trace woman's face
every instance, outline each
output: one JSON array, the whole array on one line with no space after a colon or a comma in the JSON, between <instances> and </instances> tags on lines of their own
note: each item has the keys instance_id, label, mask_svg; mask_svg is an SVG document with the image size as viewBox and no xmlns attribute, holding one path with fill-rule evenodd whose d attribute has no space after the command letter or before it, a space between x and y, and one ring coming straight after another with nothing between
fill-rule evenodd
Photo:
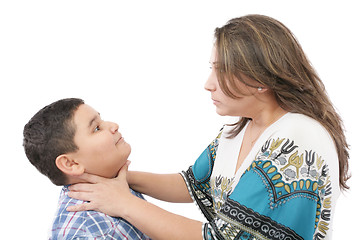
<instances>
[{"instance_id":1,"label":"woman's face","mask_svg":"<svg viewBox=\"0 0 360 240\"><path fill-rule=\"evenodd\" d=\"M235 89L230 89L239 98L232 98L228 96L224 93L220 87L215 67L217 59L217 52L214 46L211 56L210 60L211 68L211 72L209 77L205 84L205 89L211 93L211 98L213 101L213 103L216 107L216 111L219 115L224 116L236 116L247 117L252 118L253 110L255 106L259 100L256 96L259 92L257 88L250 87L245 84L239 80L237 82L237 86L241 93L237 93ZM256 85L255 81L251 79L246 79L254 82L254 85ZM247 76L242 76L245 78Z\"/></svg>"}]
</instances>

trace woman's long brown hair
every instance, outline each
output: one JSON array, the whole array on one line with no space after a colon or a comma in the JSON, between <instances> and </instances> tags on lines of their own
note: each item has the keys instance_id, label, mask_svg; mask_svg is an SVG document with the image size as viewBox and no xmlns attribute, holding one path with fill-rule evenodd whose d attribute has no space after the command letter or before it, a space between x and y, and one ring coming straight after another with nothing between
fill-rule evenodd
<instances>
[{"instance_id":1,"label":"woman's long brown hair","mask_svg":"<svg viewBox=\"0 0 360 240\"><path fill-rule=\"evenodd\" d=\"M261 84L267 86L274 94L279 105L287 111L306 115L320 122L330 134L336 146L339 162L339 181L341 189L348 189L346 182L350 177L348 170L348 146L344 133L342 120L334 108L326 93L324 85L305 55L300 45L289 29L280 22L272 18L261 15L248 15L243 17L232 19L224 26L215 30L215 45L217 49L217 58L216 67L220 86L224 93L230 97L235 98L240 91L237 87L236 81L241 81L250 86L241 75L247 76ZM243 128L250 119L242 117L236 124L231 136L236 136Z\"/></svg>"}]
</instances>

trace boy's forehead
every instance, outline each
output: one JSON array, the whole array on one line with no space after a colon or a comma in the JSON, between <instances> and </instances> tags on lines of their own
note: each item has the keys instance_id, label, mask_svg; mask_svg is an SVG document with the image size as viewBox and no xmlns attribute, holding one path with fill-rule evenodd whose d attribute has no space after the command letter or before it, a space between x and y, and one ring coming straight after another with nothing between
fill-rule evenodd
<instances>
[{"instance_id":1,"label":"boy's forehead","mask_svg":"<svg viewBox=\"0 0 360 240\"><path fill-rule=\"evenodd\" d=\"M100 116L100 114L94 109L90 106L86 104L81 104L75 112L74 117L74 121L77 126L86 127L90 127L94 121L98 119Z\"/></svg>"}]
</instances>

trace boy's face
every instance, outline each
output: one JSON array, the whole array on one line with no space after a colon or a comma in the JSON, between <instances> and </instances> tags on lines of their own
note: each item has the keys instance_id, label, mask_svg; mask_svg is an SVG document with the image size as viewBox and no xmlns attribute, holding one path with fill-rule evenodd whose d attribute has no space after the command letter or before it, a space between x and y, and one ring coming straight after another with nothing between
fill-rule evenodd
<instances>
[{"instance_id":1,"label":"boy's face","mask_svg":"<svg viewBox=\"0 0 360 240\"><path fill-rule=\"evenodd\" d=\"M109 178L115 177L120 169L126 162L131 151L131 147L124 139L118 131L118 124L101 120L99 113L88 105L82 104L75 112L73 119L76 129L74 140L79 149L74 153L71 154L74 159L85 168L85 172Z\"/></svg>"}]
</instances>

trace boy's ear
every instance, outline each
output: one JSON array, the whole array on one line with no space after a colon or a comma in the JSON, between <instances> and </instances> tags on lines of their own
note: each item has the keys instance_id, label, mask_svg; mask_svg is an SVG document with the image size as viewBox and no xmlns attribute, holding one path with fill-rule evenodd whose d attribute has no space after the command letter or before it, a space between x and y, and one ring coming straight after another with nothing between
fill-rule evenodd
<instances>
[{"instance_id":1,"label":"boy's ear","mask_svg":"<svg viewBox=\"0 0 360 240\"><path fill-rule=\"evenodd\" d=\"M65 174L72 176L78 176L84 173L84 166L68 155L66 154L62 154L57 157L55 161L57 167Z\"/></svg>"}]
</instances>

